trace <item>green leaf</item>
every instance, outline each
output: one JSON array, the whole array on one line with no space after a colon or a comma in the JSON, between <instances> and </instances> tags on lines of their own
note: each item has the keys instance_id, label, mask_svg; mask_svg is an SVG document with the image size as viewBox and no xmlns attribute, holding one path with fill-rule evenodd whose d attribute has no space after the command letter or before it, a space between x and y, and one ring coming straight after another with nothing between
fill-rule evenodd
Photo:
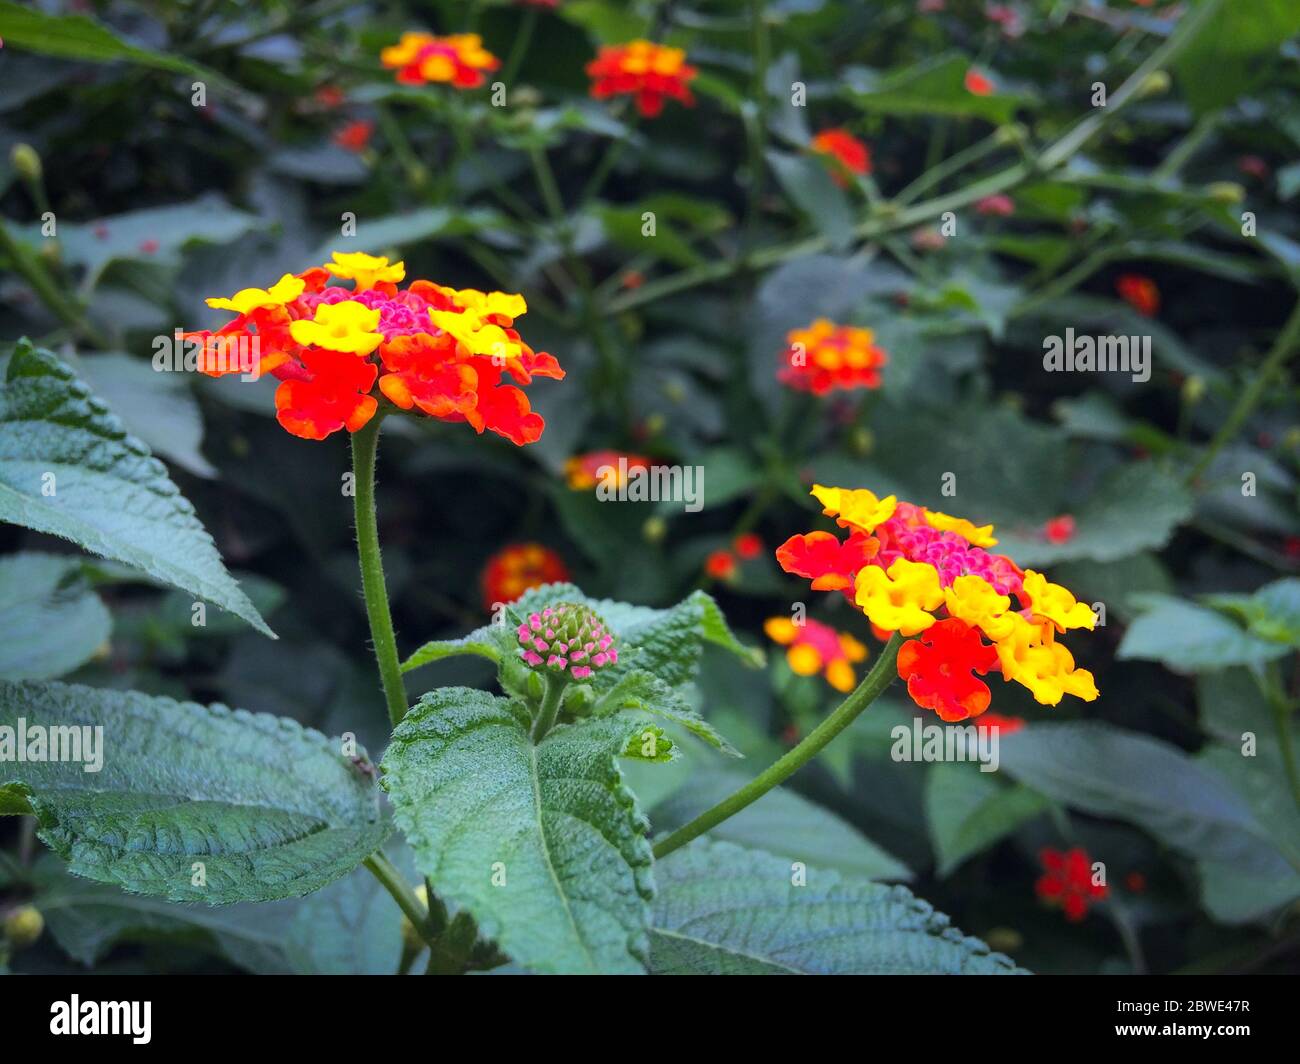
<instances>
[{"instance_id":1,"label":"green leaf","mask_svg":"<svg viewBox=\"0 0 1300 1064\"><path fill-rule=\"evenodd\" d=\"M0 741L16 745L20 718L28 729L70 727L91 740L81 750L83 760L15 761L13 750L0 756L0 806L6 810L21 801L37 816L40 838L68 862L72 873L142 894L213 904L280 899L310 893L348 873L381 844L387 832L370 778L352 765L338 742L287 719L145 695L62 684L0 683L0 728ZM92 765L96 746L103 762L99 771L84 771ZM97 744L84 728L102 729ZM206 883L196 883L200 863Z\"/></svg>"},{"instance_id":2,"label":"green leaf","mask_svg":"<svg viewBox=\"0 0 1300 1064\"><path fill-rule=\"evenodd\" d=\"M677 690L670 687L653 675L641 669L627 674L601 698L593 711L593 716L603 716L627 710L637 710L657 715L676 723L698 738L729 756L738 758L743 756L706 720L693 710Z\"/></svg>"},{"instance_id":3,"label":"green leaf","mask_svg":"<svg viewBox=\"0 0 1300 1064\"><path fill-rule=\"evenodd\" d=\"M459 639L429 641L419 648L401 664L401 671L406 672L436 661L455 656L467 655L483 657L498 664L504 655L510 652L514 639L507 627L488 624Z\"/></svg>"},{"instance_id":4,"label":"green leaf","mask_svg":"<svg viewBox=\"0 0 1300 1064\"><path fill-rule=\"evenodd\" d=\"M1052 799L1092 815L1120 819L1139 826L1169 846L1193 858L1233 863L1245 870L1264 872L1277 869L1279 859L1268 839L1268 833L1242 795L1187 754L1166 742L1097 722L1034 724L1001 739L1001 768L1011 776Z\"/></svg>"},{"instance_id":5,"label":"green leaf","mask_svg":"<svg viewBox=\"0 0 1300 1064\"><path fill-rule=\"evenodd\" d=\"M632 973L641 971L646 957L652 858L644 820L614 761L644 726L616 718L558 726L536 747L529 737L530 720L524 705L466 688L447 688L426 694L396 729L383 762L383 784L394 804L396 820L413 849L418 870L431 879L441 898L473 915L483 933L519 964L533 971L555 973Z\"/></svg>"},{"instance_id":6,"label":"green leaf","mask_svg":"<svg viewBox=\"0 0 1300 1064\"><path fill-rule=\"evenodd\" d=\"M350 253L360 251L377 254L443 237L461 236L504 225L505 219L499 212L484 208L455 210L442 206L424 208L404 214L386 216L358 222L355 236L345 238L333 237L318 248L312 257L314 261L328 262L335 251Z\"/></svg>"},{"instance_id":7,"label":"green leaf","mask_svg":"<svg viewBox=\"0 0 1300 1064\"><path fill-rule=\"evenodd\" d=\"M924 61L878 78L870 77L868 72L856 71L856 78L850 80L851 97L863 109L881 114L900 115L926 114L959 117L976 117L999 124L1011 121L1017 109L1028 102L1019 96L998 92L984 96L973 93L965 87L965 76L972 65L964 56L949 54Z\"/></svg>"},{"instance_id":8,"label":"green leaf","mask_svg":"<svg viewBox=\"0 0 1300 1064\"><path fill-rule=\"evenodd\" d=\"M655 903L650 970L656 974L1007 974L1020 973L1009 957L991 952L986 944L951 927L948 919L901 886L888 886L845 878L831 870L809 867L805 886L793 886L790 862L761 850L698 839L657 863L659 890Z\"/></svg>"},{"instance_id":9,"label":"green leaf","mask_svg":"<svg viewBox=\"0 0 1300 1064\"><path fill-rule=\"evenodd\" d=\"M1005 786L987 775L968 766L939 763L931 767L927 777L925 795L926 814L938 864L937 872L940 877L946 877L968 858L986 850L1043 811L1048 804L1037 794L1021 786Z\"/></svg>"},{"instance_id":10,"label":"green leaf","mask_svg":"<svg viewBox=\"0 0 1300 1064\"><path fill-rule=\"evenodd\" d=\"M1175 597L1158 594L1137 596L1136 604L1145 611L1129 626L1116 653L1117 658L1158 661L1174 671L1198 672L1238 665L1259 665L1290 653L1288 644L1257 638L1221 612Z\"/></svg>"},{"instance_id":11,"label":"green leaf","mask_svg":"<svg viewBox=\"0 0 1300 1064\"><path fill-rule=\"evenodd\" d=\"M158 372L145 360L121 353L79 358L75 366L76 371L122 420L127 431L140 438L157 454L172 461L187 471L201 477L214 477L216 471L202 454L203 423L198 404L184 373Z\"/></svg>"},{"instance_id":12,"label":"green leaf","mask_svg":"<svg viewBox=\"0 0 1300 1064\"><path fill-rule=\"evenodd\" d=\"M1300 578L1287 578L1274 581L1250 595L1238 594L1224 594L1208 596L1205 601L1211 606L1233 613L1245 623L1250 634L1271 642L1281 643L1293 648L1300 646Z\"/></svg>"},{"instance_id":13,"label":"green leaf","mask_svg":"<svg viewBox=\"0 0 1300 1064\"><path fill-rule=\"evenodd\" d=\"M709 838L780 851L781 855L823 869L829 869L866 879L907 880L913 877L908 867L834 814L788 789L779 787L710 830ZM721 801L747 782L747 776L731 767L698 773L689 783L652 809L651 819L657 834L678 828Z\"/></svg>"},{"instance_id":14,"label":"green leaf","mask_svg":"<svg viewBox=\"0 0 1300 1064\"><path fill-rule=\"evenodd\" d=\"M808 216L833 249L845 248L852 239L853 215L845 193L835 183L828 169L828 163L822 159L773 150L765 152L767 162L781 186L800 212Z\"/></svg>"},{"instance_id":15,"label":"green leaf","mask_svg":"<svg viewBox=\"0 0 1300 1064\"><path fill-rule=\"evenodd\" d=\"M82 15L56 16L7 0L0 0L0 37L7 46L53 56L99 62L123 60L174 72L203 75L220 84L227 84L224 78L187 60L134 46L122 40L102 24Z\"/></svg>"},{"instance_id":16,"label":"green leaf","mask_svg":"<svg viewBox=\"0 0 1300 1064\"><path fill-rule=\"evenodd\" d=\"M1280 47L1300 30L1300 8L1291 0L1253 0L1248 4L1227 0L1185 46L1173 66L1183 92L1197 114L1224 106L1250 90L1263 79L1280 59Z\"/></svg>"},{"instance_id":17,"label":"green leaf","mask_svg":"<svg viewBox=\"0 0 1300 1064\"><path fill-rule=\"evenodd\" d=\"M1179 479L1148 462L1122 466L1106 476L1074 513L1077 531L1064 543L1052 544L1039 535L999 528L999 549L1023 566L1037 566L1078 559L1109 562L1165 546L1177 526L1192 517L1193 497Z\"/></svg>"},{"instance_id":18,"label":"green leaf","mask_svg":"<svg viewBox=\"0 0 1300 1064\"><path fill-rule=\"evenodd\" d=\"M187 905L125 892L118 887L72 876L54 854L45 854L32 873L37 892L35 902L59 946L73 959L87 966L97 963L117 944L167 941L207 949L247 971L264 974L286 974L291 971L284 953L284 923L293 916L295 901L213 907Z\"/></svg>"},{"instance_id":19,"label":"green leaf","mask_svg":"<svg viewBox=\"0 0 1300 1064\"><path fill-rule=\"evenodd\" d=\"M147 446L125 432L119 420L52 354L21 340L9 362L5 383L0 388L0 520L69 539L90 552L131 565L237 615L268 636L275 636L224 566L209 534Z\"/></svg>"},{"instance_id":20,"label":"green leaf","mask_svg":"<svg viewBox=\"0 0 1300 1064\"><path fill-rule=\"evenodd\" d=\"M402 913L386 890L368 869L358 868L349 875L300 901L288 926L284 944L290 965L297 973L342 975L359 974L391 975L397 971L402 951Z\"/></svg>"},{"instance_id":21,"label":"green leaf","mask_svg":"<svg viewBox=\"0 0 1300 1064\"><path fill-rule=\"evenodd\" d=\"M181 251L195 243L229 243L259 227L261 223L256 216L233 208L220 196L208 194L188 203L141 209L108 217L93 223L79 224L59 222L58 235L61 258L65 263L86 268L84 287L91 288L98 282L106 267L115 260L131 260L172 267L180 266ZM42 247L45 241L37 227L30 227L19 234L29 243Z\"/></svg>"},{"instance_id":22,"label":"green leaf","mask_svg":"<svg viewBox=\"0 0 1300 1064\"><path fill-rule=\"evenodd\" d=\"M109 640L113 621L106 607L91 588L80 557L27 552L22 552L0 558L0 678L10 680L45 680L65 675L85 663Z\"/></svg>"}]
</instances>

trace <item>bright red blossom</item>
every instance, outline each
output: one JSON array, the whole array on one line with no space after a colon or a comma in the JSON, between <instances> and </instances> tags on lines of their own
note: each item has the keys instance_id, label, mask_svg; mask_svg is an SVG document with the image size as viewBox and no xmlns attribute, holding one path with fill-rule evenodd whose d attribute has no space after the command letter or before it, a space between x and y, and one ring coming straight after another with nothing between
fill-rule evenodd
<instances>
[{"instance_id":1,"label":"bright red blossom","mask_svg":"<svg viewBox=\"0 0 1300 1064\"><path fill-rule=\"evenodd\" d=\"M946 619L933 624L916 639L904 643L898 654L898 673L907 683L909 693L918 706L934 710L943 721L957 721L980 715L988 708L991 698L988 686L973 676L973 671L985 675L999 664L996 648L983 642L978 630L957 619Z\"/></svg>"},{"instance_id":2,"label":"bright red blossom","mask_svg":"<svg viewBox=\"0 0 1300 1064\"><path fill-rule=\"evenodd\" d=\"M1109 892L1107 885L1094 883L1092 860L1082 848L1075 848L1065 852L1045 847L1038 856L1045 872L1035 883L1035 891L1040 899L1050 905L1063 908L1067 921L1078 922L1083 919L1091 905L1108 896Z\"/></svg>"},{"instance_id":3,"label":"bright red blossom","mask_svg":"<svg viewBox=\"0 0 1300 1064\"><path fill-rule=\"evenodd\" d=\"M1048 520L1043 527L1043 534L1045 539L1052 544L1062 544L1068 542L1074 537L1076 529L1076 523L1074 518L1069 514L1058 516Z\"/></svg>"},{"instance_id":4,"label":"bright red blossom","mask_svg":"<svg viewBox=\"0 0 1300 1064\"><path fill-rule=\"evenodd\" d=\"M755 533L745 533L736 537L733 543L733 547L737 556L743 560L751 560L759 556L763 548L762 539Z\"/></svg>"},{"instance_id":5,"label":"bright red blossom","mask_svg":"<svg viewBox=\"0 0 1300 1064\"><path fill-rule=\"evenodd\" d=\"M964 79L965 88L974 95L983 96L990 96L996 91L993 81L986 75L972 67L967 70Z\"/></svg>"},{"instance_id":6,"label":"bright red blossom","mask_svg":"<svg viewBox=\"0 0 1300 1064\"><path fill-rule=\"evenodd\" d=\"M776 558L783 569L787 572L811 579L813 590L844 590L852 587L854 575L868 564L879 548L879 542L860 532L855 532L842 542L829 532L815 531L810 533L791 536L776 552Z\"/></svg>"},{"instance_id":7,"label":"bright red blossom","mask_svg":"<svg viewBox=\"0 0 1300 1064\"><path fill-rule=\"evenodd\" d=\"M857 175L865 175L871 173L871 156L869 146L843 128L833 128L818 133L811 142L812 151L831 157L848 172ZM833 178L838 185L845 187L848 183L843 173L833 169Z\"/></svg>"},{"instance_id":8,"label":"bright red blossom","mask_svg":"<svg viewBox=\"0 0 1300 1064\"><path fill-rule=\"evenodd\" d=\"M646 40L635 40L624 44L601 47L596 58L587 64L586 71L592 80L591 94L594 99L604 99L617 95L633 95L641 116L654 117L660 114L667 99L674 99L686 106L694 106L694 98L688 84L697 74L697 70L686 63L683 49L663 46Z\"/></svg>"},{"instance_id":9,"label":"bright red blossom","mask_svg":"<svg viewBox=\"0 0 1300 1064\"><path fill-rule=\"evenodd\" d=\"M782 356L782 363L777 375L779 380L794 390L810 392L815 395L825 395L833 390L874 389L881 385L881 370L888 361L887 353L876 344L871 330L853 326L839 325L823 318L814 321L807 328L791 330L787 335L787 347Z\"/></svg>"},{"instance_id":10,"label":"bright red blossom","mask_svg":"<svg viewBox=\"0 0 1300 1064\"><path fill-rule=\"evenodd\" d=\"M359 153L365 149L369 143L374 127L374 123L366 120L355 120L344 125L335 132L332 139L335 144L346 150Z\"/></svg>"},{"instance_id":11,"label":"bright red blossom","mask_svg":"<svg viewBox=\"0 0 1300 1064\"><path fill-rule=\"evenodd\" d=\"M527 591L545 584L568 581L569 572L562 558L553 550L535 542L508 545L489 558L482 572L480 581L484 608L490 611L499 603L508 604L515 601Z\"/></svg>"},{"instance_id":12,"label":"bright red blossom","mask_svg":"<svg viewBox=\"0 0 1300 1064\"><path fill-rule=\"evenodd\" d=\"M704 569L707 575L715 579L728 580L735 576L737 569L736 557L731 552L720 549L712 552L706 557Z\"/></svg>"},{"instance_id":13,"label":"bright red blossom","mask_svg":"<svg viewBox=\"0 0 1300 1064\"><path fill-rule=\"evenodd\" d=\"M1117 293L1141 315L1149 317L1155 316L1160 306L1160 294L1156 283L1150 278L1143 275L1125 274L1116 279L1115 285Z\"/></svg>"}]
</instances>

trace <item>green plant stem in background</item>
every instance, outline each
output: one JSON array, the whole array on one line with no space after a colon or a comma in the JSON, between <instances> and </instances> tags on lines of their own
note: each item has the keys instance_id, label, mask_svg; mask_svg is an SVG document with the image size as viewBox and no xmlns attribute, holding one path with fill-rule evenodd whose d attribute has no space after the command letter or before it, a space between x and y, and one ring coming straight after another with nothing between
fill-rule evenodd
<instances>
[{"instance_id":1,"label":"green plant stem in background","mask_svg":"<svg viewBox=\"0 0 1300 1064\"><path fill-rule=\"evenodd\" d=\"M544 677L545 686L542 703L532 733L534 743L540 742L553 726L556 720L564 691L567 684L567 678L561 674L548 673Z\"/></svg>"},{"instance_id":2,"label":"green plant stem in background","mask_svg":"<svg viewBox=\"0 0 1300 1064\"><path fill-rule=\"evenodd\" d=\"M59 286L50 275L40 258L12 237L4 223L0 220L0 250L9 261L14 270L24 278L48 309L63 323L79 333L83 327L81 311L76 304L66 298Z\"/></svg>"},{"instance_id":3,"label":"green plant stem in background","mask_svg":"<svg viewBox=\"0 0 1300 1064\"><path fill-rule=\"evenodd\" d=\"M375 500L375 468L380 425L384 414L380 412L362 429L352 434L355 518L358 551L365 604L375 653L382 682L390 720L394 727L404 716L408 707L399 661L379 546Z\"/></svg>"},{"instance_id":4,"label":"green plant stem in background","mask_svg":"<svg viewBox=\"0 0 1300 1064\"><path fill-rule=\"evenodd\" d=\"M1204 475L1221 449L1236 436L1247 419L1274 384L1274 378L1300 343L1300 301L1298 301L1268 354L1239 396L1235 405L1188 476L1188 482L1193 483Z\"/></svg>"},{"instance_id":5,"label":"green plant stem in background","mask_svg":"<svg viewBox=\"0 0 1300 1064\"><path fill-rule=\"evenodd\" d=\"M654 856L659 860L742 810L788 778L810 761L861 714L893 682L897 655L904 639L896 632L881 651L876 663L858 687L816 728L797 745L758 776L716 805L654 845Z\"/></svg>"},{"instance_id":6,"label":"green plant stem in background","mask_svg":"<svg viewBox=\"0 0 1300 1064\"><path fill-rule=\"evenodd\" d=\"M929 221L949 210L957 210L990 195L1006 192L1065 163L1089 141L1132 99L1138 96L1149 76L1172 62L1220 7L1223 0L1205 0L1181 18L1174 31L1111 96L1107 106L1086 117L1041 152L1034 161L1016 164L979 180L954 193L946 194L900 210L900 205L889 201L853 230L855 239L870 240ZM831 246L825 237L815 237L789 244L760 249L740 261L710 262L645 285L611 300L607 310L614 314L684 290L723 279L743 268L760 269L804 255L824 252Z\"/></svg>"},{"instance_id":7,"label":"green plant stem in background","mask_svg":"<svg viewBox=\"0 0 1300 1064\"><path fill-rule=\"evenodd\" d=\"M507 86L507 91L511 91L514 85L514 81L530 43L538 20L539 12L536 7L531 7L523 14L515 40L499 79Z\"/></svg>"}]
</instances>

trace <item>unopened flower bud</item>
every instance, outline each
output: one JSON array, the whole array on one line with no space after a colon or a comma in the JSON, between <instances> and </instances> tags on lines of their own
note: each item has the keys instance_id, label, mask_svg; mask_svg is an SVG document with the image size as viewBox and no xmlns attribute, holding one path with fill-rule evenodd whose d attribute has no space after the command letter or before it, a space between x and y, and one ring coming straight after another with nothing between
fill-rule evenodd
<instances>
[{"instance_id":1,"label":"unopened flower bud","mask_svg":"<svg viewBox=\"0 0 1300 1064\"><path fill-rule=\"evenodd\" d=\"M852 431L850 443L854 453L864 458L871 454L874 449L874 435L870 429L859 426Z\"/></svg>"},{"instance_id":2,"label":"unopened flower bud","mask_svg":"<svg viewBox=\"0 0 1300 1064\"><path fill-rule=\"evenodd\" d=\"M1214 202L1227 205L1232 205L1243 202L1245 195L1245 189L1237 182L1222 181L1210 183L1206 187L1205 192Z\"/></svg>"},{"instance_id":3,"label":"unopened flower bud","mask_svg":"<svg viewBox=\"0 0 1300 1064\"><path fill-rule=\"evenodd\" d=\"M1162 94L1170 91L1171 81L1169 74L1164 71L1154 71L1148 74L1141 84L1138 93L1139 97L1145 97Z\"/></svg>"},{"instance_id":4,"label":"unopened flower bud","mask_svg":"<svg viewBox=\"0 0 1300 1064\"><path fill-rule=\"evenodd\" d=\"M43 170L40 156L31 145L24 143L17 143L11 150L11 162L16 172L26 181L33 182L41 180Z\"/></svg>"},{"instance_id":5,"label":"unopened flower bud","mask_svg":"<svg viewBox=\"0 0 1300 1064\"><path fill-rule=\"evenodd\" d=\"M588 678L598 669L617 663L618 655L613 638L604 622L589 606L571 603L560 603L531 614L517 630L523 660L532 667L563 674L579 680Z\"/></svg>"},{"instance_id":6,"label":"unopened flower bud","mask_svg":"<svg viewBox=\"0 0 1300 1064\"><path fill-rule=\"evenodd\" d=\"M642 528L643 538L650 543L657 543L663 540L667 531L667 522L661 517L655 516L646 520Z\"/></svg>"},{"instance_id":7,"label":"unopened flower bud","mask_svg":"<svg viewBox=\"0 0 1300 1064\"><path fill-rule=\"evenodd\" d=\"M1189 405L1194 405L1202 399L1206 390L1206 385L1203 378L1193 374L1185 380L1182 386L1182 400Z\"/></svg>"},{"instance_id":8,"label":"unopened flower bud","mask_svg":"<svg viewBox=\"0 0 1300 1064\"><path fill-rule=\"evenodd\" d=\"M4 921L4 936L14 949L22 949L35 943L40 937L44 929L44 920L42 914L34 906L24 905L8 913Z\"/></svg>"}]
</instances>

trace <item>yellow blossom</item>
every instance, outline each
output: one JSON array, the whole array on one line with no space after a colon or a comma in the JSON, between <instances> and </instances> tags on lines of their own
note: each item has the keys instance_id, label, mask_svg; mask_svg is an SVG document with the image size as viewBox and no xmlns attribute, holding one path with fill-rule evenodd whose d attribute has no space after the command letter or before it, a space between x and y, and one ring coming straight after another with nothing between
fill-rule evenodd
<instances>
[{"instance_id":1,"label":"yellow blossom","mask_svg":"<svg viewBox=\"0 0 1300 1064\"><path fill-rule=\"evenodd\" d=\"M986 548L996 545L998 540L992 536L994 525L976 526L968 520L951 516L940 512L926 510L924 514L929 525L937 530L954 532L966 539L974 546Z\"/></svg>"},{"instance_id":2,"label":"yellow blossom","mask_svg":"<svg viewBox=\"0 0 1300 1064\"><path fill-rule=\"evenodd\" d=\"M348 253L332 252L333 262L324 264L325 269L338 278L354 280L357 292L366 290L381 282L397 283L403 280L405 276L404 261L390 264L387 257L374 256L361 252Z\"/></svg>"},{"instance_id":3,"label":"yellow blossom","mask_svg":"<svg viewBox=\"0 0 1300 1064\"><path fill-rule=\"evenodd\" d=\"M1010 597L998 593L995 588L982 577L976 574L966 574L956 577L950 586L944 589L944 597L949 615L981 629L988 638L995 641L1010 635L1013 629L1013 622L1008 612L1010 608Z\"/></svg>"},{"instance_id":4,"label":"yellow blossom","mask_svg":"<svg viewBox=\"0 0 1300 1064\"><path fill-rule=\"evenodd\" d=\"M1088 701L1096 700L1098 693L1093 676L1088 670L1075 668L1073 657L1065 646L1055 642L1053 626L1049 623L1035 624L1014 613L1008 614L1013 626L1011 634L995 643L1005 681L1017 681L1028 689L1038 703L1055 706L1066 693Z\"/></svg>"},{"instance_id":5,"label":"yellow blossom","mask_svg":"<svg viewBox=\"0 0 1300 1064\"><path fill-rule=\"evenodd\" d=\"M1096 616L1087 604L1077 602L1076 598L1068 589L1048 581L1044 575L1031 570L1025 570L1023 585L1034 618L1049 621L1061 632L1074 628L1094 629L1096 622Z\"/></svg>"},{"instance_id":6,"label":"yellow blossom","mask_svg":"<svg viewBox=\"0 0 1300 1064\"><path fill-rule=\"evenodd\" d=\"M232 311L238 314L246 314L255 309L278 306L294 301L301 295L305 287L305 282L296 276L286 273L269 289L249 288L238 291L232 298L209 298L204 301L209 307Z\"/></svg>"},{"instance_id":7,"label":"yellow blossom","mask_svg":"<svg viewBox=\"0 0 1300 1064\"><path fill-rule=\"evenodd\" d=\"M910 636L929 628L936 620L930 612L944 602L944 596L937 572L933 566L898 558L886 570L874 565L867 565L857 573L855 584L855 602L877 627Z\"/></svg>"},{"instance_id":8,"label":"yellow blossom","mask_svg":"<svg viewBox=\"0 0 1300 1064\"><path fill-rule=\"evenodd\" d=\"M858 529L870 534L880 524L892 517L897 505L897 498L893 494L882 499L867 489L846 489L815 484L810 492L824 506L823 513L827 516L836 516L839 525Z\"/></svg>"},{"instance_id":9,"label":"yellow blossom","mask_svg":"<svg viewBox=\"0 0 1300 1064\"><path fill-rule=\"evenodd\" d=\"M380 317L380 311L355 301L348 300L333 304L318 304L313 321L299 320L291 323L290 332L295 342L305 345L313 344L329 350L365 356L374 351L384 340L383 334L376 331Z\"/></svg>"}]
</instances>

